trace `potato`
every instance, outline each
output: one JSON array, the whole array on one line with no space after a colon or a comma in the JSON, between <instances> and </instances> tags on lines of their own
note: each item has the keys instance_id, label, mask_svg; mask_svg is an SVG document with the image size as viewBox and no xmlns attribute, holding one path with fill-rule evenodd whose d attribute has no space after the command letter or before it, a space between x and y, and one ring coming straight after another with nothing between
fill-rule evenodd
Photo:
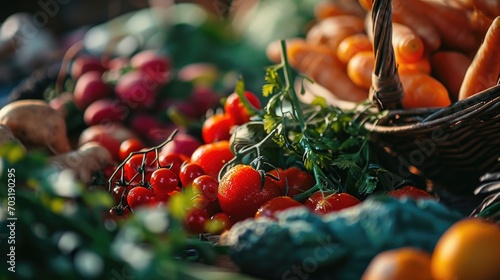
<instances>
[{"instance_id":1,"label":"potato","mask_svg":"<svg viewBox=\"0 0 500 280\"><path fill-rule=\"evenodd\" d=\"M0 110L0 123L9 127L15 135L28 150L37 149L45 150L52 154L58 154L65 153L71 150L68 138L66 132L66 124L62 115L49 106L47 102L40 100L19 100L8 104Z\"/></svg>"},{"instance_id":2,"label":"potato","mask_svg":"<svg viewBox=\"0 0 500 280\"><path fill-rule=\"evenodd\" d=\"M97 142L88 142L80 147L79 149L60 155L49 157L49 164L50 164L62 170L64 169L68 169L72 170L78 180L79 180L85 184L91 183L93 173L103 169L113 162L111 155L107 149Z\"/></svg>"},{"instance_id":3,"label":"potato","mask_svg":"<svg viewBox=\"0 0 500 280\"><path fill-rule=\"evenodd\" d=\"M7 143L15 142L21 145L22 148L25 149L24 145L20 142L18 138L16 138L9 127L5 125L1 124L0 125L0 146Z\"/></svg>"}]
</instances>

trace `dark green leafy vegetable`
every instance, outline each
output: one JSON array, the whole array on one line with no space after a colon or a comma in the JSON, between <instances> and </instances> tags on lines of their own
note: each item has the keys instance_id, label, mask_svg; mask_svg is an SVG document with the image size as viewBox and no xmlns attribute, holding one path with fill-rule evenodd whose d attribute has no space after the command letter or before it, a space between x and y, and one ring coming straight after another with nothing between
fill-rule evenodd
<instances>
[{"instance_id":1,"label":"dark green leafy vegetable","mask_svg":"<svg viewBox=\"0 0 500 280\"><path fill-rule=\"evenodd\" d=\"M230 248L230 255L237 265L246 273L273 279L359 279L373 257L382 251L406 246L411 246L431 252L440 237L450 226L463 217L457 212L450 210L436 200L430 199L415 200L407 199L400 200L386 196L374 196L355 206L342 211L321 216L312 213L304 208L295 208L281 212L278 216L278 220L262 219L251 219L235 224L228 234L228 241Z\"/></svg>"}]
</instances>

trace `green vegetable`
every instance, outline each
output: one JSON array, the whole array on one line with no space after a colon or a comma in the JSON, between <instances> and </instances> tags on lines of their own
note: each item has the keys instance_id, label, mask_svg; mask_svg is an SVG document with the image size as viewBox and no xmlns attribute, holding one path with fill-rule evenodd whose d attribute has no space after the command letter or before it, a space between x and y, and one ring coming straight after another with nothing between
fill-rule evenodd
<instances>
[{"instance_id":1,"label":"green vegetable","mask_svg":"<svg viewBox=\"0 0 500 280\"><path fill-rule=\"evenodd\" d=\"M450 210L436 200L430 199L415 200L407 199L400 200L386 196L374 196L358 205L343 211L322 216L316 215L304 208L293 208L279 213L277 221L263 218L246 220L234 225L228 236L231 258L244 272L258 276L274 279L320 279L359 279L373 257L382 251L407 246L419 248L431 252L440 237L450 226L463 217L457 212Z\"/></svg>"}]
</instances>

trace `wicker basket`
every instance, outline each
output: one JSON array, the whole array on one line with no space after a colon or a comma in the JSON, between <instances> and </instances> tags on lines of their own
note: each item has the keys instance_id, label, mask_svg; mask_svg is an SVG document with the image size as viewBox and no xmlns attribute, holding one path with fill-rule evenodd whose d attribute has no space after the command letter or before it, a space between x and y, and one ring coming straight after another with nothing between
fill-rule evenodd
<instances>
[{"instance_id":1,"label":"wicker basket","mask_svg":"<svg viewBox=\"0 0 500 280\"><path fill-rule=\"evenodd\" d=\"M401 103L403 91L398 75L391 42L392 30L392 0L374 0L372 13L375 59L372 88L370 97L380 110L389 112L376 121L367 124L367 128L371 130L374 142L392 151L402 165L416 167L424 176L432 181L434 190L445 199L452 200L456 203L462 203L463 208L472 209L481 198L473 199L473 191L480 184L479 179L484 173L500 171L500 110L500 85L494 86L467 99L457 102L446 108L432 109L402 109ZM471 205L463 205L464 201Z\"/></svg>"}]
</instances>

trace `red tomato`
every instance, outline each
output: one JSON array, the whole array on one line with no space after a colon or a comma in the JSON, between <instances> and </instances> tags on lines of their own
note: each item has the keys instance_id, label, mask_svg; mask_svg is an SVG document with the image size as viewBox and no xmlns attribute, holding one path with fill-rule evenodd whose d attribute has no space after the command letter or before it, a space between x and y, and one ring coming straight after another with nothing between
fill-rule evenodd
<instances>
[{"instance_id":1,"label":"red tomato","mask_svg":"<svg viewBox=\"0 0 500 280\"><path fill-rule=\"evenodd\" d=\"M319 191L312 194L304 204L307 207L314 212L320 214L324 214L338 211L361 203L359 199L347 193L323 193Z\"/></svg>"},{"instance_id":2,"label":"red tomato","mask_svg":"<svg viewBox=\"0 0 500 280\"><path fill-rule=\"evenodd\" d=\"M162 167L165 167L169 169L177 175L175 176L179 176L180 171L181 167L186 160L189 158L182 154L178 154L174 153L172 154L160 154L159 157L159 162Z\"/></svg>"},{"instance_id":3,"label":"red tomato","mask_svg":"<svg viewBox=\"0 0 500 280\"><path fill-rule=\"evenodd\" d=\"M202 167L195 163L186 163L181 166L181 168L179 174L179 178L182 186L185 187L189 186L193 181L196 178L202 175L205 175L205 171L202 168Z\"/></svg>"},{"instance_id":4,"label":"red tomato","mask_svg":"<svg viewBox=\"0 0 500 280\"><path fill-rule=\"evenodd\" d=\"M303 207L304 205L288 196L280 196L271 199L262 205L257 211L254 218L265 217L271 218L276 220L276 214L283 210L295 207Z\"/></svg>"},{"instance_id":5,"label":"red tomato","mask_svg":"<svg viewBox=\"0 0 500 280\"><path fill-rule=\"evenodd\" d=\"M209 175L203 175L199 176L193 180L192 187L193 187L195 192L201 194L205 197L211 202L216 200L218 195L218 190L219 184L217 180L213 177Z\"/></svg>"},{"instance_id":6,"label":"red tomato","mask_svg":"<svg viewBox=\"0 0 500 280\"><path fill-rule=\"evenodd\" d=\"M241 221L247 218L254 217L259 207L269 200L273 198L281 195L281 190L272 179L266 176L262 187L261 177L258 171L254 169L249 165L239 164L227 171L219 182L218 199L222 211L230 216L233 222Z\"/></svg>"},{"instance_id":7,"label":"red tomato","mask_svg":"<svg viewBox=\"0 0 500 280\"><path fill-rule=\"evenodd\" d=\"M405 186L401 188L387 192L388 195L399 198L404 197L409 197L414 199L425 198L434 198L431 194L421 189L417 188L413 186Z\"/></svg>"},{"instance_id":8,"label":"red tomato","mask_svg":"<svg viewBox=\"0 0 500 280\"><path fill-rule=\"evenodd\" d=\"M207 221L208 221L210 217L204 209L193 208L187 211L184 222L187 229L189 233L196 234L203 233L204 231L205 225Z\"/></svg>"},{"instance_id":9,"label":"red tomato","mask_svg":"<svg viewBox=\"0 0 500 280\"><path fill-rule=\"evenodd\" d=\"M119 156L121 161L125 160L129 155L132 151L133 152L139 151L144 148L144 145L141 140L140 140L136 138L132 138L124 141L120 144L119 151Z\"/></svg>"},{"instance_id":10,"label":"red tomato","mask_svg":"<svg viewBox=\"0 0 500 280\"><path fill-rule=\"evenodd\" d=\"M207 175L213 176L214 178L218 178L218 175L223 166L234 157L230 146L229 141L220 141L214 143L204 144L197 148L193 153L191 157L191 162L195 163L201 166Z\"/></svg>"},{"instance_id":11,"label":"red tomato","mask_svg":"<svg viewBox=\"0 0 500 280\"><path fill-rule=\"evenodd\" d=\"M250 120L251 114L246 109L242 103L237 93L233 93L229 95L224 104L224 109L225 113L229 116L231 120L233 125L240 125L246 123ZM246 99L257 109L261 109L260 101L256 95L252 92L246 91L245 94Z\"/></svg>"},{"instance_id":12,"label":"red tomato","mask_svg":"<svg viewBox=\"0 0 500 280\"><path fill-rule=\"evenodd\" d=\"M116 203L118 203L122 202L123 206L127 206L127 196L130 190L136 186L128 185L130 186L116 186L111 190L111 194L114 199Z\"/></svg>"},{"instance_id":13,"label":"red tomato","mask_svg":"<svg viewBox=\"0 0 500 280\"><path fill-rule=\"evenodd\" d=\"M117 221L124 220L129 216L131 212L129 208L127 207L121 207L115 206L110 209L106 216L107 216L108 219L111 219Z\"/></svg>"},{"instance_id":14,"label":"red tomato","mask_svg":"<svg viewBox=\"0 0 500 280\"><path fill-rule=\"evenodd\" d=\"M132 208L132 210L136 209L137 207L149 204L154 200L154 196L153 192L149 189L145 187L142 187L138 186L140 187L135 187L130 190L127 196L127 201L128 205Z\"/></svg>"},{"instance_id":15,"label":"red tomato","mask_svg":"<svg viewBox=\"0 0 500 280\"><path fill-rule=\"evenodd\" d=\"M174 172L167 168L159 168L153 172L149 181L155 195L160 193L164 193L168 194L176 190L179 185L179 180L177 176Z\"/></svg>"},{"instance_id":16,"label":"red tomato","mask_svg":"<svg viewBox=\"0 0 500 280\"><path fill-rule=\"evenodd\" d=\"M229 140L231 135L230 136L230 132L232 125L232 123L228 115L222 114L216 114L207 118L203 123L201 132L204 143L212 143L224 140Z\"/></svg>"},{"instance_id":17,"label":"red tomato","mask_svg":"<svg viewBox=\"0 0 500 280\"><path fill-rule=\"evenodd\" d=\"M156 168L155 157L156 157L155 153L151 152L146 154L145 161L143 154L137 154L132 156L124 165L124 173L126 180L131 181L131 183L140 183L144 179L143 183L145 182L149 182L152 173ZM143 179L142 173L143 169L145 171Z\"/></svg>"},{"instance_id":18,"label":"red tomato","mask_svg":"<svg viewBox=\"0 0 500 280\"><path fill-rule=\"evenodd\" d=\"M297 167L291 167L284 170L287 186L285 186L286 195L292 197L296 195L300 194L308 190L314 186L316 182L313 176L308 172L301 169Z\"/></svg>"},{"instance_id":19,"label":"red tomato","mask_svg":"<svg viewBox=\"0 0 500 280\"><path fill-rule=\"evenodd\" d=\"M205 227L205 231L214 234L220 234L230 229L232 225L231 221L228 215L224 213L215 213L206 224Z\"/></svg>"}]
</instances>

